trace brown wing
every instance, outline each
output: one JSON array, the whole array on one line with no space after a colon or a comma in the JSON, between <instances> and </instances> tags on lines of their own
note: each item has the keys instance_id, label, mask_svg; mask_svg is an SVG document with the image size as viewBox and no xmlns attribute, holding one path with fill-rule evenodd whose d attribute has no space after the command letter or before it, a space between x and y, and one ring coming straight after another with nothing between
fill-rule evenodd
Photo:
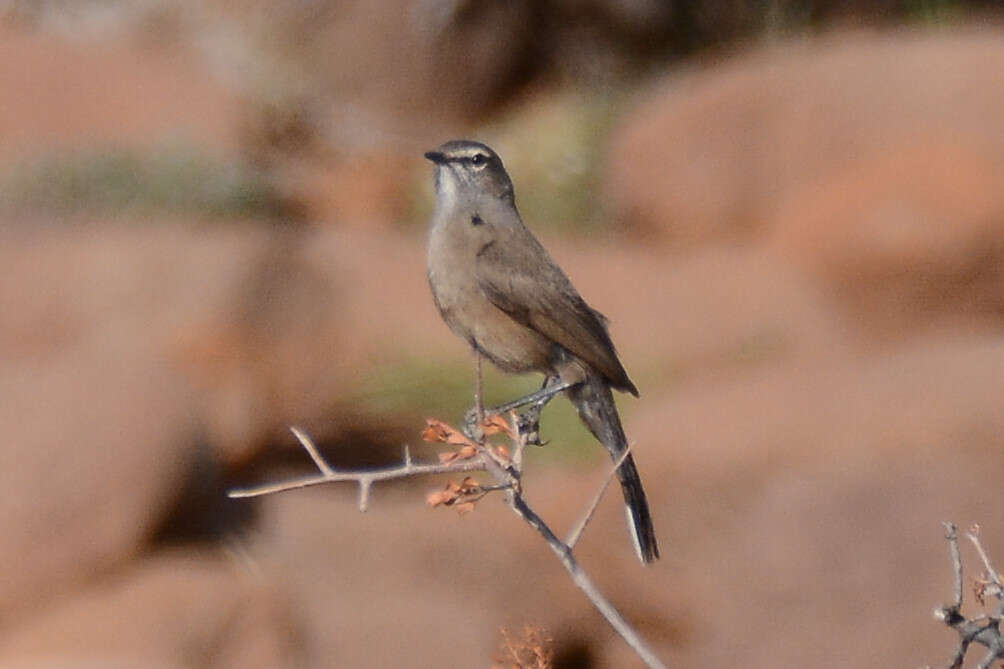
<instances>
[{"instance_id":1,"label":"brown wing","mask_svg":"<svg viewBox=\"0 0 1004 669\"><path fill-rule=\"evenodd\" d=\"M604 317L587 305L564 274L534 237L524 229L515 232L522 238L518 240L519 254L510 251L515 242L505 235L481 249L476 266L477 278L481 289L494 305L522 324L533 329L577 356L603 375L613 387L638 395L637 391L620 362L606 327Z\"/></svg>"}]
</instances>

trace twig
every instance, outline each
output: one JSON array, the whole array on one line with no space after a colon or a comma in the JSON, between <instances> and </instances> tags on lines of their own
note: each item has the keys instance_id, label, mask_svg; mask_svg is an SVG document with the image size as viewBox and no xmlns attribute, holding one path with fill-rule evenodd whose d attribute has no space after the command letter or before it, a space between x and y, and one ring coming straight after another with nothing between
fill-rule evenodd
<instances>
[{"instance_id":1,"label":"twig","mask_svg":"<svg viewBox=\"0 0 1004 669\"><path fill-rule=\"evenodd\" d=\"M513 495L512 509L539 532L567 570L576 586L586 595L593 605L635 652L647 666L653 669L665 669L665 666L648 646L646 642L596 586L588 575L579 565L570 548L559 539L525 501L522 496Z\"/></svg>"},{"instance_id":2,"label":"twig","mask_svg":"<svg viewBox=\"0 0 1004 669\"><path fill-rule=\"evenodd\" d=\"M578 523L569 534L565 542L570 549L574 548L588 524L591 520L602 498L621 465L631 452L632 445L629 445L614 464L612 469L608 473L600 487L594 496L590 505L585 512Z\"/></svg>"},{"instance_id":3,"label":"twig","mask_svg":"<svg viewBox=\"0 0 1004 669\"><path fill-rule=\"evenodd\" d=\"M953 605L956 610L961 609L963 601L963 576L961 559L957 536L957 529L954 523L948 522L944 523L946 530L946 538L949 543L950 555L953 567L954 581L954 586L953 591L954 597L954 601Z\"/></svg>"},{"instance_id":4,"label":"twig","mask_svg":"<svg viewBox=\"0 0 1004 669\"><path fill-rule=\"evenodd\" d=\"M649 647L645 641L595 585L589 576L579 565L573 554L572 547L562 542L548 526L527 503L518 490L512 488L506 491L506 498L513 511L522 518L542 536L552 550L557 556L577 587L584 593L593 605L647 666L653 669L666 669L664 665ZM514 415L511 421L512 428L517 437L517 449L525 446L526 436L519 431L518 420ZM608 481L604 481L602 488L607 487Z\"/></svg>"},{"instance_id":5,"label":"twig","mask_svg":"<svg viewBox=\"0 0 1004 669\"><path fill-rule=\"evenodd\" d=\"M356 481L360 487L359 502L359 511L367 511L369 489L373 482L390 480L415 476L483 471L487 468L482 455L466 460L457 460L447 463L413 463L406 447L405 452L405 461L401 466L365 471L353 471L339 472L332 468L318 452L310 437L297 428L291 428L294 434L313 459L322 473L318 475L307 476L282 482L231 490L227 495L232 498L250 498L323 484L342 481Z\"/></svg>"},{"instance_id":6,"label":"twig","mask_svg":"<svg viewBox=\"0 0 1004 669\"><path fill-rule=\"evenodd\" d=\"M365 512L371 486L374 482L420 475L482 471L489 473L498 485L482 486L472 501L492 490L503 490L507 505L528 524L540 534L568 572L573 582L586 596L598 611L650 669L666 669L664 665L638 633L596 586L574 557L572 549L587 525L612 476L608 475L580 523L571 534L568 543L563 543L524 499L521 487L523 453L527 436L520 431L518 416L513 412L510 416L510 426L515 450L511 458L500 457L482 438L469 443L476 449L476 455L467 459L458 459L440 463L413 463L406 447L403 465L371 471L338 472L325 461L310 438L300 428L291 429L320 471L319 475L303 477L289 481L229 491L231 498L254 497L339 481L354 481L360 486L359 509ZM615 465L614 472L628 455L629 448Z\"/></svg>"},{"instance_id":7,"label":"twig","mask_svg":"<svg viewBox=\"0 0 1004 669\"><path fill-rule=\"evenodd\" d=\"M291 426L290 430L308 453L315 464L323 475L330 476L335 474L334 470L331 468L320 454L312 440L302 429L297 426Z\"/></svg>"},{"instance_id":8,"label":"twig","mask_svg":"<svg viewBox=\"0 0 1004 669\"><path fill-rule=\"evenodd\" d=\"M963 569L960 553L956 526L952 523L944 522L954 577L953 595L954 603L937 608L933 615L959 634L959 643L951 660L947 666L950 669L960 669L973 642L980 644L987 649L986 655L975 665L977 669L989 669L994 662L1004 657L1004 638L1000 633L1001 611L1000 602L993 615L982 614L968 620L961 612L963 601ZM1004 591L1000 586L1000 579L978 537L978 526L966 535L974 544L991 580L989 583L977 579L976 593L981 602L986 595L994 596L1001 602ZM988 588L988 584L994 587Z\"/></svg>"},{"instance_id":9,"label":"twig","mask_svg":"<svg viewBox=\"0 0 1004 669\"><path fill-rule=\"evenodd\" d=\"M979 538L980 530L979 526L974 524L967 534L967 536L974 545L979 554L988 575L992 582L999 587L1001 587L1001 578L999 574L992 566L990 559Z\"/></svg>"}]
</instances>

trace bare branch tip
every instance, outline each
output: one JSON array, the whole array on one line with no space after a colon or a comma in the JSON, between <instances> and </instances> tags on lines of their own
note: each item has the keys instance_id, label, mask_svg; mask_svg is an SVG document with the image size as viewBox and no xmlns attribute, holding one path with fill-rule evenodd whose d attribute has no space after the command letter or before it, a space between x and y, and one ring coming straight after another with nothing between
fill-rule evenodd
<instances>
[{"instance_id":1,"label":"bare branch tip","mask_svg":"<svg viewBox=\"0 0 1004 669\"><path fill-rule=\"evenodd\" d=\"M580 539L582 535L592 518L599 504L615 475L617 471L630 454L635 442L632 442L626 447L607 474L580 520L578 524L572 530L565 542L569 549L573 549Z\"/></svg>"},{"instance_id":2,"label":"bare branch tip","mask_svg":"<svg viewBox=\"0 0 1004 669\"><path fill-rule=\"evenodd\" d=\"M290 426L291 431L309 455L322 474L326 476L333 476L335 473L334 469L324 460L310 436L304 430L297 426Z\"/></svg>"}]
</instances>

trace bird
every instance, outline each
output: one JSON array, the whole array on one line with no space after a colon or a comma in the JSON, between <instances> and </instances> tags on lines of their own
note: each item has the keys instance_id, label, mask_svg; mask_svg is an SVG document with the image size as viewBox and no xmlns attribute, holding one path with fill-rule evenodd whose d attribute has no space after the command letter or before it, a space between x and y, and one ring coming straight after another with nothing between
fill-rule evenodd
<instances>
[{"instance_id":1,"label":"bird","mask_svg":"<svg viewBox=\"0 0 1004 669\"><path fill-rule=\"evenodd\" d=\"M554 392L563 391L588 429L620 465L617 470L635 550L643 564L650 564L660 556L647 498L632 453L624 455L628 445L611 390L640 395L622 365L608 331L607 318L587 304L552 257L523 222L516 206L513 183L497 153L484 143L468 140L451 140L423 155L435 165L435 206L431 222L427 253L428 278L436 307L449 328L472 346L478 361L478 388L474 399L480 413L480 361L482 356L506 373L543 372L546 388L529 398L547 400Z\"/></svg>"}]
</instances>

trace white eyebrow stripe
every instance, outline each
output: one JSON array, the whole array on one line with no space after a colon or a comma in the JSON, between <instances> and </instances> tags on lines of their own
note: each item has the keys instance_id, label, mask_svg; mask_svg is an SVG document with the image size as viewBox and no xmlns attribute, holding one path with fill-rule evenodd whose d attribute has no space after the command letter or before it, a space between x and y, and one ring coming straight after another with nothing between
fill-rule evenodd
<instances>
[{"instance_id":1,"label":"white eyebrow stripe","mask_svg":"<svg viewBox=\"0 0 1004 669\"><path fill-rule=\"evenodd\" d=\"M482 155L489 156L486 152L478 147L467 147L452 151L446 154L448 159L472 158L477 155Z\"/></svg>"}]
</instances>

